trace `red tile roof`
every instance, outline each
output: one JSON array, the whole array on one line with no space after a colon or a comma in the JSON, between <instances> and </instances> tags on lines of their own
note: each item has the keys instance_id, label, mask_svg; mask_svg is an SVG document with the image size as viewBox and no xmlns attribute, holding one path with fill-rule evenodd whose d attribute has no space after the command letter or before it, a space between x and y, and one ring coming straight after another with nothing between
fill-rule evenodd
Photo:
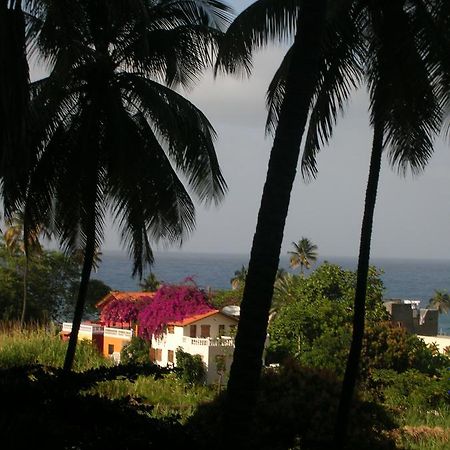
<instances>
[{"instance_id":1,"label":"red tile roof","mask_svg":"<svg viewBox=\"0 0 450 450\"><path fill-rule=\"evenodd\" d=\"M216 314L219 313L219 310L212 310L207 312L186 317L183 320L179 321L169 322L168 325L185 326L202 319Z\"/></svg>"},{"instance_id":2,"label":"red tile roof","mask_svg":"<svg viewBox=\"0 0 450 450\"><path fill-rule=\"evenodd\" d=\"M96 308L103 308L107 304L113 300L129 300L134 301L145 300L153 298L156 292L144 292L140 291L134 292L112 291L109 293L98 302L96 304Z\"/></svg>"},{"instance_id":3,"label":"red tile roof","mask_svg":"<svg viewBox=\"0 0 450 450\"><path fill-rule=\"evenodd\" d=\"M184 326L189 325L200 320L213 315L218 314L222 314L219 310L215 309L204 313L194 315L187 317L180 321L170 322L166 325ZM228 315L226 316L236 320L237 322L237 319Z\"/></svg>"}]
</instances>

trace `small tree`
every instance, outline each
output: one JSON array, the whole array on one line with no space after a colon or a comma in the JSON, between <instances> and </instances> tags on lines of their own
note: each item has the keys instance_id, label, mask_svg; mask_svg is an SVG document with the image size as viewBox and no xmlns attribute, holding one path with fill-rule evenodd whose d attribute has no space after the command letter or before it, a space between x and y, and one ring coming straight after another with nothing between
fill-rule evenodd
<instances>
[{"instance_id":1,"label":"small tree","mask_svg":"<svg viewBox=\"0 0 450 450\"><path fill-rule=\"evenodd\" d=\"M435 294L434 295L429 301L429 306L430 306L437 309L441 315L443 313L448 313L450 309L450 297L448 293L443 291L437 290L435 290Z\"/></svg>"},{"instance_id":2,"label":"small tree","mask_svg":"<svg viewBox=\"0 0 450 450\"><path fill-rule=\"evenodd\" d=\"M139 284L140 287L143 292L156 292L159 288L161 284L154 273L150 272L148 276Z\"/></svg>"},{"instance_id":3,"label":"small tree","mask_svg":"<svg viewBox=\"0 0 450 450\"><path fill-rule=\"evenodd\" d=\"M230 282L233 290L235 290L243 288L245 284L245 282L247 275L248 270L247 269L243 264L241 268L242 269L234 271L234 275L233 278L231 278Z\"/></svg>"},{"instance_id":4,"label":"small tree","mask_svg":"<svg viewBox=\"0 0 450 450\"><path fill-rule=\"evenodd\" d=\"M311 263L315 262L317 259L317 245L313 244L308 238L302 237L298 243L292 242L292 244L294 247L294 251L287 252L290 256L290 268L296 268L300 266L300 273L303 274L303 268L309 269L311 267Z\"/></svg>"},{"instance_id":5,"label":"small tree","mask_svg":"<svg viewBox=\"0 0 450 450\"><path fill-rule=\"evenodd\" d=\"M180 378L184 381L190 384L203 384L206 380L206 367L200 355L192 355L188 353L183 351L182 347L178 347L176 351L176 356L177 366L181 371Z\"/></svg>"}]
</instances>

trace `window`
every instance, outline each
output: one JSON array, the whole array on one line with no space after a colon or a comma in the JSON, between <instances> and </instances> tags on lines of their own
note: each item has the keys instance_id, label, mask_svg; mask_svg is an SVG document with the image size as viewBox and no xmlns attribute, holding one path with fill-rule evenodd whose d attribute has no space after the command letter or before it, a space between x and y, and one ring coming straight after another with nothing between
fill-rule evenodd
<instances>
[{"instance_id":1,"label":"window","mask_svg":"<svg viewBox=\"0 0 450 450\"><path fill-rule=\"evenodd\" d=\"M224 336L225 334L225 325L223 324L219 324L219 331L218 335L220 336Z\"/></svg>"},{"instance_id":2,"label":"window","mask_svg":"<svg viewBox=\"0 0 450 450\"><path fill-rule=\"evenodd\" d=\"M155 362L156 360L156 353L154 348L152 346L150 349L150 360L151 362Z\"/></svg>"},{"instance_id":3,"label":"window","mask_svg":"<svg viewBox=\"0 0 450 450\"><path fill-rule=\"evenodd\" d=\"M197 337L197 326L195 325L190 325L190 337L193 338Z\"/></svg>"},{"instance_id":4,"label":"window","mask_svg":"<svg viewBox=\"0 0 450 450\"><path fill-rule=\"evenodd\" d=\"M211 326L209 325L201 325L201 336L202 338L206 338L210 337L210 330Z\"/></svg>"},{"instance_id":5,"label":"window","mask_svg":"<svg viewBox=\"0 0 450 450\"><path fill-rule=\"evenodd\" d=\"M108 354L111 355L114 353L114 344L108 344Z\"/></svg>"},{"instance_id":6,"label":"window","mask_svg":"<svg viewBox=\"0 0 450 450\"><path fill-rule=\"evenodd\" d=\"M168 325L167 327L167 331L169 334L173 334L174 332L174 325Z\"/></svg>"},{"instance_id":7,"label":"window","mask_svg":"<svg viewBox=\"0 0 450 450\"><path fill-rule=\"evenodd\" d=\"M158 361L162 361L162 349L155 349L156 359Z\"/></svg>"},{"instance_id":8,"label":"window","mask_svg":"<svg viewBox=\"0 0 450 450\"><path fill-rule=\"evenodd\" d=\"M168 361L169 363L173 363L174 361L174 351L172 350L168 350Z\"/></svg>"}]
</instances>

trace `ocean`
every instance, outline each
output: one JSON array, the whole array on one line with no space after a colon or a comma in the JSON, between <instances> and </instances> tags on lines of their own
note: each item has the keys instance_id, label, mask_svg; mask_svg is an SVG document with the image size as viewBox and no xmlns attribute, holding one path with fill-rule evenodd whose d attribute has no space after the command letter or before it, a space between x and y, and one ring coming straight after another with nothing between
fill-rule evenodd
<instances>
[{"instance_id":1,"label":"ocean","mask_svg":"<svg viewBox=\"0 0 450 450\"><path fill-rule=\"evenodd\" d=\"M248 264L249 257L245 255L188 253L182 251L178 252L155 252L155 263L151 270L161 282L178 283L191 276L200 287L215 289L230 289L230 281L235 271ZM420 300L423 307L427 305L435 290L450 290L450 260L379 259L373 258L370 263L383 271L382 278L385 288L384 298L399 298ZM92 278L98 278L115 290L139 290L139 280L131 278L132 266L127 255L121 252L105 251L102 255L102 262L98 272L92 274ZM337 264L346 269L356 270L356 258L332 257L322 257L315 266L325 260L331 263ZM440 315L439 322L439 331L450 335L450 314ZM287 256L283 254L280 259L280 267L292 273Z\"/></svg>"}]
</instances>

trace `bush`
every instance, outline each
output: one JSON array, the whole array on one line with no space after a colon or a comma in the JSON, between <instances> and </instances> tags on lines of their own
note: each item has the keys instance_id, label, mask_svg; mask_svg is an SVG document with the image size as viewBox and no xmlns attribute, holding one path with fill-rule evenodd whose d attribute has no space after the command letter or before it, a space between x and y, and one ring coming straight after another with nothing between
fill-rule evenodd
<instances>
[{"instance_id":1,"label":"bush","mask_svg":"<svg viewBox=\"0 0 450 450\"><path fill-rule=\"evenodd\" d=\"M263 375L260 386L260 390L255 411L255 419L252 428L248 429L248 448L256 448L260 450L282 450L293 449L311 450L321 448L330 448L341 385L340 380L330 371L300 367L296 361L292 360L277 369L267 369ZM392 448L390 439L382 431L393 429L393 424L382 407L370 402L361 401L360 395L356 395L349 428L350 432L348 450L381 449ZM211 448L214 439L219 436L224 426L222 414L226 392L212 403L201 405L189 424L191 433L195 436L201 449Z\"/></svg>"},{"instance_id":2,"label":"bush","mask_svg":"<svg viewBox=\"0 0 450 450\"><path fill-rule=\"evenodd\" d=\"M206 367L200 355L192 355L185 352L179 347L176 351L176 356L177 366L180 370L180 375L181 379L187 383L192 384L204 384L206 380Z\"/></svg>"},{"instance_id":3,"label":"bush","mask_svg":"<svg viewBox=\"0 0 450 450\"><path fill-rule=\"evenodd\" d=\"M150 358L149 354L150 352L151 342L145 340L137 336L133 336L129 344L123 347L121 354L121 361L126 364L128 363L141 364L150 364Z\"/></svg>"}]
</instances>

